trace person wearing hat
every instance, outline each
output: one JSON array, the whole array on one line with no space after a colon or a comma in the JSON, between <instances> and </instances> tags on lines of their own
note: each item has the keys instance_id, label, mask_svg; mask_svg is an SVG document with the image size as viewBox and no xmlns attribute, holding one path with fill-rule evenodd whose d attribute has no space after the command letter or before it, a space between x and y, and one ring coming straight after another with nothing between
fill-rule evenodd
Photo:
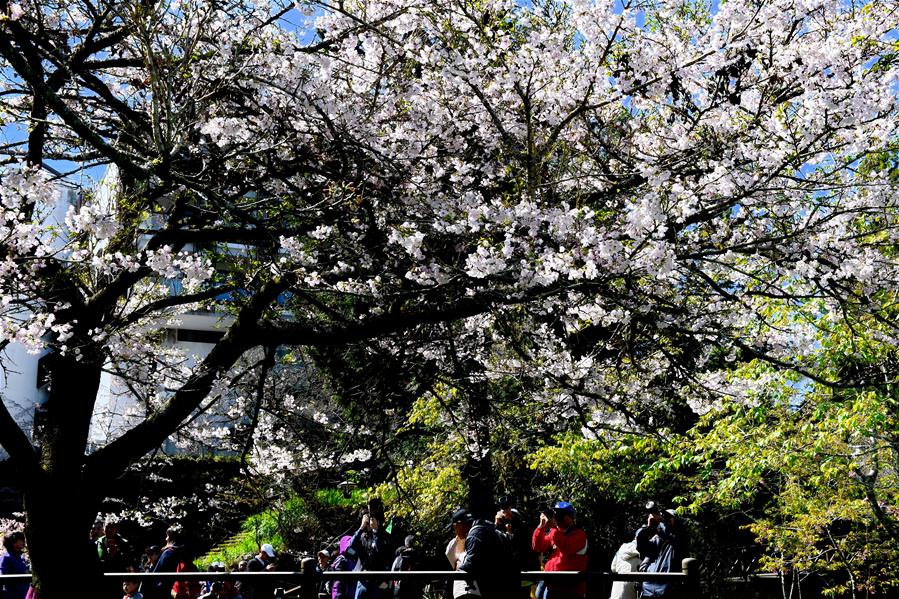
<instances>
[{"instance_id":1,"label":"person wearing hat","mask_svg":"<svg viewBox=\"0 0 899 599\"><path fill-rule=\"evenodd\" d=\"M405 537L403 546L397 549L396 556L390 571L412 571L421 569L421 557L415 545L415 535L409 535ZM393 599L422 599L424 592L424 586L419 580L397 580L392 582L393 593L392 595Z\"/></svg>"},{"instance_id":2,"label":"person wearing hat","mask_svg":"<svg viewBox=\"0 0 899 599\"><path fill-rule=\"evenodd\" d=\"M681 559L686 543L675 511L670 509L662 510L657 508L649 511L646 525L638 529L634 539L643 559L640 566L640 571L662 573L681 572ZM679 587L673 583L643 582L641 597L667 599L675 597Z\"/></svg>"},{"instance_id":3,"label":"person wearing hat","mask_svg":"<svg viewBox=\"0 0 899 599\"><path fill-rule=\"evenodd\" d=\"M445 554L453 571L458 570L465 557L465 541L474 519L470 513L464 509L458 509L451 515L451 526L454 536L449 542L446 548ZM462 580L452 581L452 595L453 599L458 599L468 594L466 581Z\"/></svg>"},{"instance_id":4,"label":"person wearing hat","mask_svg":"<svg viewBox=\"0 0 899 599\"><path fill-rule=\"evenodd\" d=\"M549 554L544 568L546 572L562 571L586 571L588 562L588 539L585 531L575 523L575 509L569 502L561 501L553 505L553 518L545 513L541 513L539 526L534 530L532 537L532 547L535 552ZM584 579L574 583L547 581L541 599L582 599L586 593L586 583Z\"/></svg>"},{"instance_id":5,"label":"person wearing hat","mask_svg":"<svg viewBox=\"0 0 899 599\"><path fill-rule=\"evenodd\" d=\"M247 562L247 571L252 572L257 572L272 571L276 569L275 559L276 555L274 548L270 543L261 544L259 554ZM270 582L263 580L251 580L249 582L252 586L252 595L253 599L268 599L274 596L274 587Z\"/></svg>"},{"instance_id":6,"label":"person wearing hat","mask_svg":"<svg viewBox=\"0 0 899 599\"><path fill-rule=\"evenodd\" d=\"M315 570L318 575L330 569L331 559L331 552L327 549L321 549L316 554L316 563ZM330 582L320 577L319 584L318 595L319 599L329 599L331 595Z\"/></svg>"},{"instance_id":7,"label":"person wearing hat","mask_svg":"<svg viewBox=\"0 0 899 599\"><path fill-rule=\"evenodd\" d=\"M275 569L275 564L274 560L276 555L275 551L272 545L268 543L260 545L260 550L256 557L249 561L247 567L248 571L254 572L267 571L271 571Z\"/></svg>"},{"instance_id":8,"label":"person wearing hat","mask_svg":"<svg viewBox=\"0 0 899 599\"><path fill-rule=\"evenodd\" d=\"M352 571L356 568L357 558L355 551L351 545L352 539L352 535L345 535L340 539L339 548L339 554L331 564L330 570L335 571ZM354 599L356 591L357 585L356 581L338 579L335 578L331 586L331 599Z\"/></svg>"},{"instance_id":9,"label":"person wearing hat","mask_svg":"<svg viewBox=\"0 0 899 599\"><path fill-rule=\"evenodd\" d=\"M538 555L531 549L532 541L530 531L521 513L513 507L510 501L505 497L501 497L499 504L499 510L495 516L495 523L497 530L501 531L508 536L512 562L518 572L540 570ZM521 580L514 590L510 598L531 599L531 589L534 583L530 580Z\"/></svg>"}]
</instances>

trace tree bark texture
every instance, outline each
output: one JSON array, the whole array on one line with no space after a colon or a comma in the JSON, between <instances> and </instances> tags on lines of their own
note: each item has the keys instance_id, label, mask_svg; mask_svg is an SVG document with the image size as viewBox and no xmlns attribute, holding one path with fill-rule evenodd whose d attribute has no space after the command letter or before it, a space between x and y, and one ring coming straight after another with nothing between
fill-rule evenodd
<instances>
[{"instance_id":1,"label":"tree bark texture","mask_svg":"<svg viewBox=\"0 0 899 599\"><path fill-rule=\"evenodd\" d=\"M86 480L83 468L88 439L91 417L96 399L101 373L99 358L82 354L81 361L72 356L58 356L52 360L50 368L50 395L47 405L47 419L42 429L37 432L39 461L37 469L24 478L24 505L26 516L25 530L36 588L40 591L42 599L52 599L72 596L73 588L90 589L99 585L96 548L89 540L88 533L102 501L104 480ZM110 473L113 479L119 473Z\"/></svg>"}]
</instances>

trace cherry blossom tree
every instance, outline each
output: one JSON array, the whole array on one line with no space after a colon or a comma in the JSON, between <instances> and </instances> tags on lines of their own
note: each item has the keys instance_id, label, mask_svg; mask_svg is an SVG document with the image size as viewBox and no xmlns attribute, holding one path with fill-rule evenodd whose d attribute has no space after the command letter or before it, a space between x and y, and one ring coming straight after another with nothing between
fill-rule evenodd
<instances>
[{"instance_id":1,"label":"cherry blossom tree","mask_svg":"<svg viewBox=\"0 0 899 599\"><path fill-rule=\"evenodd\" d=\"M23 476L30 548L36 577L45 597L62 597L85 563L60 552L84 538L105 482L160 444L225 391L233 365L254 348L337 345L371 339L386 350L410 331L425 335L452 322L458 350L447 352L445 343L422 343L420 355L438 365L461 352L483 377L522 371L541 384L541 400L580 413L588 430L650 407L742 400L720 384L720 370L748 356L836 385L804 360L817 320L881 316L896 284L896 180L889 175L897 141L896 6L888 1L740 0L718 3L643 0L516 3L510 0L284 2L88 0L2 0L2 117L10 133L0 191L0 340L48 353L49 399L40 437L32 440L0 409L0 441ZM102 373L114 373L145 397L145 418L92 453L85 451ZM207 356L194 362L161 345L158 330L185 310L221 311L226 332ZM43 165L48 159L79 169L107 164L110 193L89 193L59 224L47 218L58 198ZM771 318L771 305L796 307L790 320ZM895 326L882 333L895 342Z\"/></svg>"}]
</instances>

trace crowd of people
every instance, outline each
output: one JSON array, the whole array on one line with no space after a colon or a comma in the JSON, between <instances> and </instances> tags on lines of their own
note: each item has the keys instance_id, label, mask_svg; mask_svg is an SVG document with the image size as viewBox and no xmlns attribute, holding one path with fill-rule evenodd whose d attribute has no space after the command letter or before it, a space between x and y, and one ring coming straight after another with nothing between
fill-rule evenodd
<instances>
[{"instance_id":1,"label":"crowd of people","mask_svg":"<svg viewBox=\"0 0 899 599\"><path fill-rule=\"evenodd\" d=\"M451 516L453 536L446 545L445 556L451 568L469 574L470 578L449 583L444 592L445 599L584 599L588 585L583 578L557 579L535 582L520 574L543 569L548 572L580 572L588 570L589 550L588 534L577 522L574 505L563 501L542 509L536 527L530 528L521 513L506 500L502 500L493 519L476 518L467 509L458 509ZM382 526L383 514L373 510L363 515L357 532L341 538L338 555L332 562L327 551L318 554L319 571L405 571L421 569L421 555L413 536L407 536L401 546L394 551L391 536ZM647 522L636 531L633 539L619 549L611 565L614 572L679 572L684 554L685 540L675 512L661 509L652 501L647 507ZM393 581L362 579L357 584L335 579L330 586L323 584L320 599L421 599L424 593L423 582L409 579ZM635 599L639 596L658 599L676 599L679 586L670 582L638 583L622 581L614 584L610 599Z\"/></svg>"},{"instance_id":2,"label":"crowd of people","mask_svg":"<svg viewBox=\"0 0 899 599\"><path fill-rule=\"evenodd\" d=\"M164 544L147 546L140 555L136 553L131 543L120 535L117 521L97 522L90 535L97 548L97 566L101 572L142 572L165 573L196 572L192 554L184 543L180 529L175 528L166 529ZM110 578L101 599L162 599L220 599L231 598L238 599L242 597L234 582L228 581L203 583L197 580L156 580L139 582L135 580L120 581ZM210 571L225 571L224 564L211 564Z\"/></svg>"},{"instance_id":3,"label":"crowd of people","mask_svg":"<svg viewBox=\"0 0 899 599\"><path fill-rule=\"evenodd\" d=\"M451 516L452 537L443 552L450 568L470 576L447 584L442 592L445 599L583 599L586 595L586 580L576 577L531 581L520 573L542 570L549 572L580 572L588 570L589 544L587 532L577 523L575 507L564 500L542 508L536 526L530 527L521 513L503 497L493 518L477 518L465 509L457 509ZM384 521L383 506L374 501L362 515L357 530L342 537L334 550L322 549L316 556L316 569L320 572L333 571L393 572L423 570L423 555L413 535L406 536L398 547ZM117 521L97 522L91 532L91 542L96 549L98 571L176 573L197 571L178 529L167 529L164 545L147 546L137 560L133 545L120 535ZM686 542L675 512L647 503L647 521L616 553L611 565L612 572L679 572ZM96 599L268 599L274 596L275 581L269 578L249 581L229 580L202 582L198 580L120 580L110 578ZM318 594L320 599L422 599L426 588L423 580L409 579L363 578L357 579L323 578ZM284 565L272 545L264 542L257 553L228 566L217 561L210 565L209 572L253 572L299 570L299 563ZM669 582L618 582L614 583L610 599L676 599L680 587ZM4 553L0 558L0 574L28 573L24 534L17 532L3 536ZM0 599L32 599L34 591L28 583L12 582L0 585Z\"/></svg>"}]
</instances>

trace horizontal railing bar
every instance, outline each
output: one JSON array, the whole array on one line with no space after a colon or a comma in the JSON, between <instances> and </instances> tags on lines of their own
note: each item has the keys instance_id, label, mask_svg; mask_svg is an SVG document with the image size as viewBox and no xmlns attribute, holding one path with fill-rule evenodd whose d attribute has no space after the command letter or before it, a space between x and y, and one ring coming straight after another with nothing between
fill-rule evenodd
<instances>
[{"instance_id":1,"label":"horizontal railing bar","mask_svg":"<svg viewBox=\"0 0 899 599\"><path fill-rule=\"evenodd\" d=\"M126 572L104 573L105 578L124 580L202 580L206 581L251 579L255 578L276 579L294 579L301 581L310 575L295 571L269 571L265 572L190 572L172 573ZM466 580L490 578L496 576L491 573L484 575L474 575L460 571L327 571L313 574L315 578L331 579L382 580ZM643 572L621 573L598 571L557 571L551 572L539 571L508 573L504 578L518 578L522 580L589 579L602 578L614 581L649 581L682 580L687 578L686 573L653 573ZM9 574L0 576L1 581L31 581L32 574Z\"/></svg>"},{"instance_id":2,"label":"horizontal railing bar","mask_svg":"<svg viewBox=\"0 0 899 599\"><path fill-rule=\"evenodd\" d=\"M527 571L505 574L505 578L519 578L523 580L537 579L600 578L607 578L611 577L616 580L664 580L669 579L676 580L685 579L687 575L679 572L675 573L618 573L599 571ZM355 571L351 572L327 571L315 575L328 579L354 579L381 580L398 580L404 578L422 578L428 576L436 579L455 580L461 580L491 577L491 574L483 575L474 575L460 571L453 572L443 571L404 571L400 572L384 571Z\"/></svg>"},{"instance_id":3,"label":"horizontal railing bar","mask_svg":"<svg viewBox=\"0 0 899 599\"><path fill-rule=\"evenodd\" d=\"M300 581L310 575L299 572L283 571L285 572L105 572L103 577L121 580L239 580L255 578L292 579ZM479 574L471 574L459 571L451 572L444 570L429 570L394 572L378 570L365 571L361 570L352 572L315 572L314 578L349 580L469 580L495 577L495 573ZM521 580L543 580L597 578L622 581L683 580L688 576L682 572L606 572L598 571L576 572L547 572L539 570L527 572L514 572L507 574L503 578L517 578ZM8 581L19 580L25 581L31 580L31 574L2 574L0 580Z\"/></svg>"}]
</instances>

